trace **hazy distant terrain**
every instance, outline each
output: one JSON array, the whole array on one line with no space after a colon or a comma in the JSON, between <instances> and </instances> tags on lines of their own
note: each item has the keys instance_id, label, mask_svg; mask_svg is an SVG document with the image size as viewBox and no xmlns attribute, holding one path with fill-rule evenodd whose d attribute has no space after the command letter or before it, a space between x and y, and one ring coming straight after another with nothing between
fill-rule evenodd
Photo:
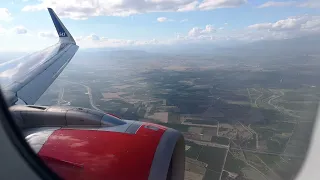
<instances>
[{"instance_id":1,"label":"hazy distant terrain","mask_svg":"<svg viewBox=\"0 0 320 180\"><path fill-rule=\"evenodd\" d=\"M112 49L102 49L80 50L65 70L39 100L37 104L46 105L67 105L98 109L115 114L125 119L129 119L159 123L180 130L186 139L186 179L221 179L225 180L234 179L264 179L287 180L292 179L297 172L303 161L306 154L320 96L320 38L301 38L278 41L263 41L229 48L223 47L209 47L203 48L168 51L164 49L156 51Z\"/></svg>"}]
</instances>

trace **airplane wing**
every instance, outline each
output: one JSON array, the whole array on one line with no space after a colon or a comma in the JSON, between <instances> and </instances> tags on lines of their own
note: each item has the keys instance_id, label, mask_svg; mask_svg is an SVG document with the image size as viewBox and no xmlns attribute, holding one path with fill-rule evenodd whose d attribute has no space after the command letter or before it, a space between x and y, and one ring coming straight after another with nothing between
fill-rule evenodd
<instances>
[{"instance_id":1,"label":"airplane wing","mask_svg":"<svg viewBox=\"0 0 320 180\"><path fill-rule=\"evenodd\" d=\"M7 100L8 105L14 105L18 100L22 100L26 104L34 104L58 76L70 61L77 51L79 47L76 44L72 36L51 8L48 8L49 13L56 28L59 38L59 42L56 44L43 50L39 51L21 58L16 59L0 64L0 80L3 92Z\"/></svg>"}]
</instances>

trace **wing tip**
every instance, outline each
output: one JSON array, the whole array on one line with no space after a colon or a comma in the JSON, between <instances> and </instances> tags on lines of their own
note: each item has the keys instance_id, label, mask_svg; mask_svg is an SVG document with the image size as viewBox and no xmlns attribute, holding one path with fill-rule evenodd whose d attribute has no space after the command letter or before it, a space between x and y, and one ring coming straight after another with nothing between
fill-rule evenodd
<instances>
[{"instance_id":1,"label":"wing tip","mask_svg":"<svg viewBox=\"0 0 320 180\"><path fill-rule=\"evenodd\" d=\"M72 36L65 26L63 24L52 8L48 7L47 10L48 8L49 13L54 24L58 34L60 41L60 42L69 43L74 43L75 45L75 42Z\"/></svg>"}]
</instances>

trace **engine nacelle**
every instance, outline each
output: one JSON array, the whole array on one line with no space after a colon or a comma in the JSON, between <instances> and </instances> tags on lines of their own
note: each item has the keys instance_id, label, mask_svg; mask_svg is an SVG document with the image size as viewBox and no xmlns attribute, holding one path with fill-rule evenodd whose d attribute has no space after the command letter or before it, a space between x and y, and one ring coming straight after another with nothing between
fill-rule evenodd
<instances>
[{"instance_id":1,"label":"engine nacelle","mask_svg":"<svg viewBox=\"0 0 320 180\"><path fill-rule=\"evenodd\" d=\"M131 179L182 180L184 177L185 159L185 148L184 139L181 133L173 129L151 123L128 120L123 120L113 115L85 108L68 107L30 106L17 105L9 108L17 124L23 131L26 140L34 151L50 168L64 179L77 179L81 177L83 179Z\"/></svg>"}]
</instances>

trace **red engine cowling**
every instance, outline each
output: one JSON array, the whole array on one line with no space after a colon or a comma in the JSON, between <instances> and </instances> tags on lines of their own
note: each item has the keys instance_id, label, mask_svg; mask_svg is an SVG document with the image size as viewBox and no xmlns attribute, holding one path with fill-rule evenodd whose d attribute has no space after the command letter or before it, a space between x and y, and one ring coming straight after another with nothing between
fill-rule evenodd
<instances>
[{"instance_id":1,"label":"red engine cowling","mask_svg":"<svg viewBox=\"0 0 320 180\"><path fill-rule=\"evenodd\" d=\"M148 179L164 180L167 179L184 179L185 158L184 153L184 139L181 133L173 129L155 124L128 120L122 120L114 116L88 109L68 107L63 107L13 106L11 110L16 118L18 124L23 130L26 139L33 149L51 169L64 179L124 179L122 180L135 179L139 180Z\"/></svg>"}]
</instances>

